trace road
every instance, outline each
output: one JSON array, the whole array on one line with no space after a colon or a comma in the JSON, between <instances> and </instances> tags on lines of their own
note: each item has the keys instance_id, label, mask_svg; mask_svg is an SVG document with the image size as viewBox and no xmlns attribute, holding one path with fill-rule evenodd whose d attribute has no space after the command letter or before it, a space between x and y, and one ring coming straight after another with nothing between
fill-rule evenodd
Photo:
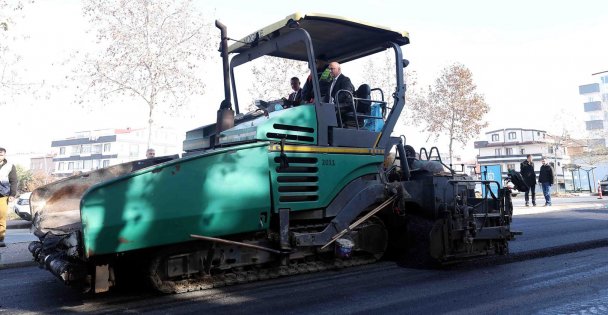
<instances>
[{"instance_id":1,"label":"road","mask_svg":"<svg viewBox=\"0 0 608 315\"><path fill-rule=\"evenodd\" d=\"M30 231L29 229L9 229L6 233L5 240L7 244L18 243L36 241L38 240Z\"/></svg>"},{"instance_id":2,"label":"road","mask_svg":"<svg viewBox=\"0 0 608 315\"><path fill-rule=\"evenodd\" d=\"M206 291L166 296L133 289L90 297L85 297L66 287L49 273L34 267L0 270L0 313L6 314L36 312L55 313L80 312L103 313L209 313L260 314L273 313L298 314L389 313L422 314L446 313L461 314L511 314L608 313L608 256L606 250L608 239L608 210L596 209L578 209L566 211L548 212L517 216L512 227L526 233L510 244L512 255L505 259L498 259L462 264L441 270L409 269L390 261L338 271L324 272Z\"/></svg>"}]
</instances>

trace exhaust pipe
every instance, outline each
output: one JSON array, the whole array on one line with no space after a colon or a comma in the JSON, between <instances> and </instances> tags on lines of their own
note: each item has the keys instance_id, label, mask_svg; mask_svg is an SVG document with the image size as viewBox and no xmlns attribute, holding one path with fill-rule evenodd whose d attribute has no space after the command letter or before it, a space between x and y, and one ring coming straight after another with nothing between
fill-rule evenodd
<instances>
[{"instance_id":1,"label":"exhaust pipe","mask_svg":"<svg viewBox=\"0 0 608 315\"><path fill-rule=\"evenodd\" d=\"M223 68L223 76L225 97L223 101L221 102L219 110L217 111L216 130L215 144L219 143L219 134L223 131L232 128L234 125L234 111L232 110L230 86L230 78L228 57L227 30L226 26L222 24L219 20L215 20L215 26L220 29L221 35L220 50L222 58Z\"/></svg>"},{"instance_id":2,"label":"exhaust pipe","mask_svg":"<svg viewBox=\"0 0 608 315\"><path fill-rule=\"evenodd\" d=\"M42 242L37 241L33 241L28 245L28 249L33 256L33 257L36 262L40 262L40 256L43 246Z\"/></svg>"},{"instance_id":3,"label":"exhaust pipe","mask_svg":"<svg viewBox=\"0 0 608 315\"><path fill-rule=\"evenodd\" d=\"M45 256L43 261L46 268L48 270L54 275L58 278L62 280L66 285L77 282L81 282L85 279L87 275L85 266L80 264L75 263L65 260L62 253L57 253Z\"/></svg>"}]
</instances>

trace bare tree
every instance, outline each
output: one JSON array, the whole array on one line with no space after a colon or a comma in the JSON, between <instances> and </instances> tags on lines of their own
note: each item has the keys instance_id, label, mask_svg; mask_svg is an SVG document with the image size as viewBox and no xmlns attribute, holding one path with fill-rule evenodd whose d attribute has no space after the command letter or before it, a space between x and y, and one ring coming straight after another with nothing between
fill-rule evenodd
<instances>
[{"instance_id":1,"label":"bare tree","mask_svg":"<svg viewBox=\"0 0 608 315\"><path fill-rule=\"evenodd\" d=\"M19 184L18 185L18 192L31 192L37 188L47 184L55 180L51 175L47 173L42 170L28 170L20 165L16 165L17 176Z\"/></svg>"},{"instance_id":2,"label":"bare tree","mask_svg":"<svg viewBox=\"0 0 608 315\"><path fill-rule=\"evenodd\" d=\"M87 85L84 95L99 95L103 101L108 101L115 94L138 98L148 107L148 146L150 145L155 114L161 107L174 109L181 106L193 95L204 93L201 65L213 44L217 43L210 35L211 27L196 10L192 0L134 0L130 1L108 0L87 0L84 5L84 14L88 17L97 37L97 43L100 47L98 55L87 55L85 66L78 71L85 78Z\"/></svg>"},{"instance_id":3,"label":"bare tree","mask_svg":"<svg viewBox=\"0 0 608 315\"><path fill-rule=\"evenodd\" d=\"M298 77L301 83L301 87L303 87L309 72L308 66L306 62L287 59L269 56L265 56L258 59L252 67L253 82L249 90L249 92L254 101L256 99L268 100L279 99L288 95L291 91L289 83L292 77Z\"/></svg>"},{"instance_id":4,"label":"bare tree","mask_svg":"<svg viewBox=\"0 0 608 315\"><path fill-rule=\"evenodd\" d=\"M383 91L385 100L390 100L391 96L396 90L395 63L393 54L391 50L387 50L371 57L366 61L363 76L365 83L369 84L371 88L379 88ZM408 90L406 92L409 97L413 94L417 85L417 75L416 71L405 71L404 73L406 82L408 86Z\"/></svg>"},{"instance_id":5,"label":"bare tree","mask_svg":"<svg viewBox=\"0 0 608 315\"><path fill-rule=\"evenodd\" d=\"M467 141L478 135L481 129L487 126L487 122L483 121L483 116L489 112L489 106L485 101L483 95L479 94L473 80L472 72L462 64L456 63L443 69L440 76L436 80L433 86L429 86L427 92L417 96L410 102L414 117L414 122L418 124L424 123L424 130L437 138L445 133L449 138L449 153L451 162L453 155L453 142L457 141L465 145Z\"/></svg>"},{"instance_id":6,"label":"bare tree","mask_svg":"<svg viewBox=\"0 0 608 315\"><path fill-rule=\"evenodd\" d=\"M0 106L4 105L16 95L25 93L32 85L24 82L19 74L18 67L21 57L19 53L15 51L11 46L20 40L22 40L26 37L19 35L13 33L14 26L22 16L22 12L24 5L22 1L14 1L0 0Z\"/></svg>"},{"instance_id":7,"label":"bare tree","mask_svg":"<svg viewBox=\"0 0 608 315\"><path fill-rule=\"evenodd\" d=\"M396 89L395 74L395 67L394 58L392 58L389 51L385 51L385 52L372 56L366 60L363 76L365 83L369 84L371 88L379 88L383 91L385 100L389 100L390 96Z\"/></svg>"},{"instance_id":8,"label":"bare tree","mask_svg":"<svg viewBox=\"0 0 608 315\"><path fill-rule=\"evenodd\" d=\"M381 88L385 101L389 103L393 101L392 95L396 90L395 63L394 56L391 50L388 50L381 53L371 56L365 63L363 74L364 83L369 84L372 89ZM408 105L410 99L414 98L417 93L417 75L416 71L408 71L407 67L404 73L407 86L406 95L406 105ZM403 111L400 119L406 124L412 119L406 119L412 114L408 111ZM379 92L372 92L372 98L379 101Z\"/></svg>"}]
</instances>

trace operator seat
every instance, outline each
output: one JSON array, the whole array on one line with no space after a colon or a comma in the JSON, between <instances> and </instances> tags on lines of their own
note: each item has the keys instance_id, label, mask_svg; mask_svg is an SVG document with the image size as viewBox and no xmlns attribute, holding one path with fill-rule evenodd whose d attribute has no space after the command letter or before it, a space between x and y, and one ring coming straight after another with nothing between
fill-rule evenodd
<instances>
[{"instance_id":1,"label":"operator seat","mask_svg":"<svg viewBox=\"0 0 608 315\"><path fill-rule=\"evenodd\" d=\"M364 126L365 118L370 115L371 111L371 87L367 84L363 84L353 93L354 99L352 104L356 110L357 120L358 124L358 128L362 128ZM355 115L352 106L343 116L344 125L348 128L357 128L357 124L355 121Z\"/></svg>"},{"instance_id":2,"label":"operator seat","mask_svg":"<svg viewBox=\"0 0 608 315\"><path fill-rule=\"evenodd\" d=\"M356 91L356 98L358 98L356 105L356 110L358 114L369 115L371 114L371 87L367 84L361 84Z\"/></svg>"}]
</instances>

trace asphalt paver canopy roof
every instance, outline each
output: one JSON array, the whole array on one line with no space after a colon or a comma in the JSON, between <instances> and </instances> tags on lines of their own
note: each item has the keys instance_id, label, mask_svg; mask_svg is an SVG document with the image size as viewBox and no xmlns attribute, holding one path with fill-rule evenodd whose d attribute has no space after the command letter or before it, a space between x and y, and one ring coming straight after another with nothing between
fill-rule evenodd
<instances>
[{"instance_id":1,"label":"asphalt paver canopy roof","mask_svg":"<svg viewBox=\"0 0 608 315\"><path fill-rule=\"evenodd\" d=\"M312 13L307 14L295 13L282 20L257 31L251 34L229 46L228 53L242 53L263 42L288 33L298 28L306 30L311 37L316 58L327 61L345 62L379 52L387 48L390 41L401 45L409 44L409 34L384 27L331 15ZM270 54L277 57L306 61L308 60L304 42L296 42Z\"/></svg>"}]
</instances>

